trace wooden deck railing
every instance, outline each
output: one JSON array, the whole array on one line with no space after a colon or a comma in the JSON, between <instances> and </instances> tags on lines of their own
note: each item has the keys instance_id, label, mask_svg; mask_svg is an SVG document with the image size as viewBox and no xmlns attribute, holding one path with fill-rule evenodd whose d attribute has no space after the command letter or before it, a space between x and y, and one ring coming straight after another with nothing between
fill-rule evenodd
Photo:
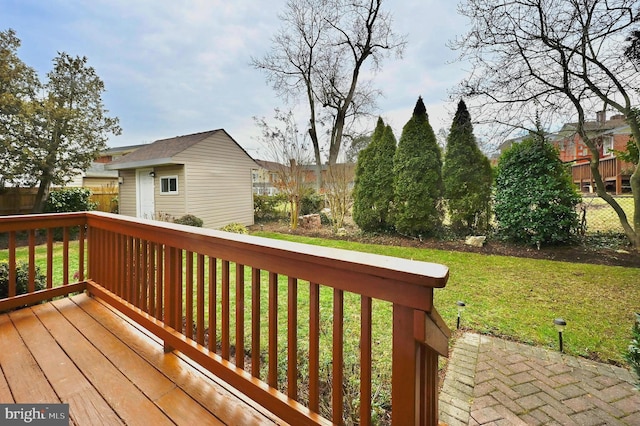
<instances>
[{"instance_id":1,"label":"wooden deck railing","mask_svg":"<svg viewBox=\"0 0 640 426\"><path fill-rule=\"evenodd\" d=\"M599 159L598 169L604 182L608 182L615 186L612 187L614 193L619 194L623 192L623 176L629 177L628 171L631 170L632 165L624 162L617 157L608 157ZM574 183L579 185L580 190L584 190L584 184L593 187L594 183L589 162L582 162L584 163L573 164L571 168L573 180Z\"/></svg>"},{"instance_id":2,"label":"wooden deck railing","mask_svg":"<svg viewBox=\"0 0 640 426\"><path fill-rule=\"evenodd\" d=\"M0 218L0 233L81 225L79 252L84 253L83 241L86 235L88 272L84 271L85 258L79 255L78 284L61 283L57 288L83 290L101 298L164 340L166 349L180 351L287 422L293 424L341 424L345 422L345 399L350 406L354 395L345 395L346 384L357 374L359 410L356 423L371 424L374 367L374 333L378 331L372 324L381 310L390 305L392 309L391 332L391 395L393 424L437 424L438 414L438 355L447 356L449 331L433 307L433 289L446 285L448 270L442 265L300 244L93 212L65 215ZM60 294L41 294L30 290L29 300L13 296L0 303L0 308L14 307ZM328 352L330 357L329 378L323 377L322 355ZM345 356L358 358L356 369L344 370ZM15 269L15 242L9 244L10 269ZM359 336L353 330L350 316L359 316ZM352 338L358 339L355 345L348 344ZM324 406L329 393L330 407Z\"/></svg>"},{"instance_id":3,"label":"wooden deck railing","mask_svg":"<svg viewBox=\"0 0 640 426\"><path fill-rule=\"evenodd\" d=\"M31 304L76 292L82 291L86 288L85 279L85 247L86 213L70 213L66 214L32 215L26 216L0 216L0 245L6 248L6 262L8 266L8 298L0 300L0 312L22 306ZM26 254L22 256L27 267L27 293L16 295L16 289L18 266L18 246L22 246ZM56 271L53 260L54 250L59 251L62 258ZM69 245L72 233L77 235L78 244L71 250ZM43 264L44 284L40 278L38 264ZM36 253L36 248L39 244L46 247L43 253ZM43 257L43 261L36 262L36 257ZM39 289L37 283L41 283L43 288Z\"/></svg>"}]
</instances>

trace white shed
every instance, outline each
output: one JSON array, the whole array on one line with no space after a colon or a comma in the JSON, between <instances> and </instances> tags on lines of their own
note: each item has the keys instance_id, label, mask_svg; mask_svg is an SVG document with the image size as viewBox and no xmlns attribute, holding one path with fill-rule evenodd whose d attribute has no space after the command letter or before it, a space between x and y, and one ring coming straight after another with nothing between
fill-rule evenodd
<instances>
[{"instance_id":1,"label":"white shed","mask_svg":"<svg viewBox=\"0 0 640 426\"><path fill-rule=\"evenodd\" d=\"M109 163L105 168L118 171L120 184L119 201L120 214L152 219L169 220L188 214L194 215L204 220L204 227L216 229L233 222L249 225L253 224L252 170L259 167L248 153L223 129L159 140L144 146Z\"/></svg>"}]
</instances>

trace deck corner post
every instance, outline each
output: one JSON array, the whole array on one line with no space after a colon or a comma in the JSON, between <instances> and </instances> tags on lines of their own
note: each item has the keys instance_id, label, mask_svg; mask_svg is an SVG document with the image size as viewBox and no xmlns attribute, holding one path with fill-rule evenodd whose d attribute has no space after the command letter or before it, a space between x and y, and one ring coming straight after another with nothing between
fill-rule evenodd
<instances>
[{"instance_id":1,"label":"deck corner post","mask_svg":"<svg viewBox=\"0 0 640 426\"><path fill-rule=\"evenodd\" d=\"M433 350L423 343L416 340L414 332L414 309L396 304L393 304L393 344L392 367L392 425L420 425L429 426L438 424L438 353Z\"/></svg>"}]
</instances>

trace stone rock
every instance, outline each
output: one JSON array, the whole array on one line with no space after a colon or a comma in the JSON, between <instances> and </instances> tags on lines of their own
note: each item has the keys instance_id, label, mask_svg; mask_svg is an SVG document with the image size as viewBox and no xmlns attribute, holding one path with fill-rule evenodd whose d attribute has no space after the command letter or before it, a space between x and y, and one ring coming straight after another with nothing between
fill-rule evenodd
<instances>
[{"instance_id":1,"label":"stone rock","mask_svg":"<svg viewBox=\"0 0 640 426\"><path fill-rule=\"evenodd\" d=\"M319 229L322 227L320 215L318 214L310 214L299 217L298 224L301 228L306 229Z\"/></svg>"},{"instance_id":2,"label":"stone rock","mask_svg":"<svg viewBox=\"0 0 640 426\"><path fill-rule=\"evenodd\" d=\"M483 247L484 243L486 239L486 236L468 236L465 240L465 244L468 245L475 247Z\"/></svg>"},{"instance_id":3,"label":"stone rock","mask_svg":"<svg viewBox=\"0 0 640 426\"><path fill-rule=\"evenodd\" d=\"M347 235L347 232L345 228L340 228L336 230L336 235L342 237Z\"/></svg>"}]
</instances>

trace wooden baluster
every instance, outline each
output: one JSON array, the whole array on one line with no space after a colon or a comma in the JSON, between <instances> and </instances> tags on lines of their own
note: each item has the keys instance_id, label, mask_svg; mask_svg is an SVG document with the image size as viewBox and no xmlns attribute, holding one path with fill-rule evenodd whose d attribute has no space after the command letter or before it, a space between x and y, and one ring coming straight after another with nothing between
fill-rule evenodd
<instances>
[{"instance_id":1,"label":"wooden baluster","mask_svg":"<svg viewBox=\"0 0 640 426\"><path fill-rule=\"evenodd\" d=\"M419 351L420 356L419 361L420 373L419 380L419 389L420 395L419 400L423 403L418 407L419 413L419 424L424 425L436 425L438 421L438 353L432 350L427 346L423 344L419 344Z\"/></svg>"},{"instance_id":2,"label":"wooden baluster","mask_svg":"<svg viewBox=\"0 0 640 426\"><path fill-rule=\"evenodd\" d=\"M147 313L155 317L156 295L157 270L156 255L156 243L150 242L149 241L148 248L149 263L148 268L149 268L148 277L149 282L148 285L148 302Z\"/></svg>"},{"instance_id":3,"label":"wooden baluster","mask_svg":"<svg viewBox=\"0 0 640 426\"><path fill-rule=\"evenodd\" d=\"M244 265L236 263L236 341L235 354L236 366L239 368L244 369Z\"/></svg>"},{"instance_id":4,"label":"wooden baluster","mask_svg":"<svg viewBox=\"0 0 640 426\"><path fill-rule=\"evenodd\" d=\"M176 302L173 300L174 270L176 251L173 247L169 247L165 246L164 266L163 305L163 321L166 326L172 327L174 323L173 315L175 310L172 304ZM171 352L174 348L164 342L164 352Z\"/></svg>"},{"instance_id":5,"label":"wooden baluster","mask_svg":"<svg viewBox=\"0 0 640 426\"><path fill-rule=\"evenodd\" d=\"M361 295L361 329L360 352L360 369L361 373L360 382L360 425L366 426L371 424L371 378L372 357L371 353L372 341L372 298Z\"/></svg>"},{"instance_id":6,"label":"wooden baluster","mask_svg":"<svg viewBox=\"0 0 640 426\"><path fill-rule=\"evenodd\" d=\"M287 340L287 393L289 398L297 400L297 377L298 373L297 364L297 279L288 276L288 311Z\"/></svg>"},{"instance_id":7,"label":"wooden baluster","mask_svg":"<svg viewBox=\"0 0 640 426\"><path fill-rule=\"evenodd\" d=\"M79 238L78 269L78 275L75 281L84 281L85 279L85 226L84 224L80 226Z\"/></svg>"},{"instance_id":8,"label":"wooden baluster","mask_svg":"<svg viewBox=\"0 0 640 426\"><path fill-rule=\"evenodd\" d=\"M118 236L115 232L108 231L109 247L109 251L106 253L102 253L103 261L103 267L110 279L110 281L107 288L111 291L117 294L117 287L120 265L120 261L118 251Z\"/></svg>"},{"instance_id":9,"label":"wooden baluster","mask_svg":"<svg viewBox=\"0 0 640 426\"><path fill-rule=\"evenodd\" d=\"M134 251L133 249L134 255L133 262L134 266L133 270L132 289L132 304L137 307L140 307L141 294L142 274L143 269L142 266L142 258L141 247L142 241L137 238L132 240Z\"/></svg>"},{"instance_id":10,"label":"wooden baluster","mask_svg":"<svg viewBox=\"0 0 640 426\"><path fill-rule=\"evenodd\" d=\"M53 286L53 231L50 227L47 231L47 264L46 281L46 285L47 289L51 289Z\"/></svg>"},{"instance_id":11,"label":"wooden baluster","mask_svg":"<svg viewBox=\"0 0 640 426\"><path fill-rule=\"evenodd\" d=\"M148 242L145 240L140 240L140 257L139 262L141 263L140 270L138 277L139 287L139 292L137 304L138 307L146 313L148 309L148 273L149 269L148 248Z\"/></svg>"},{"instance_id":12,"label":"wooden baluster","mask_svg":"<svg viewBox=\"0 0 640 426\"><path fill-rule=\"evenodd\" d=\"M209 330L208 343L208 349L212 352L217 352L217 259L209 256L209 281L208 326Z\"/></svg>"},{"instance_id":13,"label":"wooden baluster","mask_svg":"<svg viewBox=\"0 0 640 426\"><path fill-rule=\"evenodd\" d=\"M63 231L63 285L69 285L69 228L64 226Z\"/></svg>"},{"instance_id":14,"label":"wooden baluster","mask_svg":"<svg viewBox=\"0 0 640 426\"><path fill-rule=\"evenodd\" d=\"M166 255L165 249L166 250L165 246L159 244L156 248L156 278L155 282L156 294L155 313L155 317L159 320L163 318L163 314L164 288L164 270Z\"/></svg>"},{"instance_id":15,"label":"wooden baluster","mask_svg":"<svg viewBox=\"0 0 640 426\"><path fill-rule=\"evenodd\" d=\"M196 302L197 306L196 319L196 340L199 345L204 345L204 331L205 327L204 322L204 313L205 303L204 292L205 266L205 257L201 254L197 254L197 293Z\"/></svg>"},{"instance_id":16,"label":"wooden baluster","mask_svg":"<svg viewBox=\"0 0 640 426\"><path fill-rule=\"evenodd\" d=\"M8 287L8 297L12 297L16 296L16 284L17 280L16 267L16 235L15 231L9 231L9 271L8 275L9 279Z\"/></svg>"},{"instance_id":17,"label":"wooden baluster","mask_svg":"<svg viewBox=\"0 0 640 426\"><path fill-rule=\"evenodd\" d=\"M118 233L115 237L116 250L115 263L114 267L116 272L116 277L115 281L114 290L115 294L124 299L125 299L124 291L125 263L125 246L124 248L125 241L124 236Z\"/></svg>"},{"instance_id":18,"label":"wooden baluster","mask_svg":"<svg viewBox=\"0 0 640 426\"><path fill-rule=\"evenodd\" d=\"M278 335L277 326L277 318L278 304L277 300L278 286L278 274L271 272L269 274L269 307L268 305L269 328L268 345L269 343L268 354L268 360L269 364L268 371L268 384L273 388L277 388L278 365L277 354L277 339Z\"/></svg>"},{"instance_id":19,"label":"wooden baluster","mask_svg":"<svg viewBox=\"0 0 640 426\"><path fill-rule=\"evenodd\" d=\"M89 261L90 265L97 265L97 274L94 278L94 271L89 269L89 277L105 286L108 290L113 291L115 279L114 257L115 251L115 237L112 232L91 228L89 237L90 247L95 248L89 251ZM93 238L93 233L98 233L101 237L102 243L94 243ZM107 259L110 259L109 264L107 263Z\"/></svg>"},{"instance_id":20,"label":"wooden baluster","mask_svg":"<svg viewBox=\"0 0 640 426\"><path fill-rule=\"evenodd\" d=\"M343 337L344 329L343 325L344 297L342 290L334 289L333 308L333 353L332 376L332 408L333 422L336 424L343 424Z\"/></svg>"},{"instance_id":21,"label":"wooden baluster","mask_svg":"<svg viewBox=\"0 0 640 426\"><path fill-rule=\"evenodd\" d=\"M126 237L126 254L127 252L126 262L127 272L125 282L126 287L125 296L126 300L130 303L134 303L134 268L137 261L134 257L134 242L133 237Z\"/></svg>"},{"instance_id":22,"label":"wooden baluster","mask_svg":"<svg viewBox=\"0 0 640 426\"><path fill-rule=\"evenodd\" d=\"M222 260L222 297L221 316L222 314L221 323L221 357L228 360L230 351L230 304L229 261L226 260Z\"/></svg>"},{"instance_id":23,"label":"wooden baluster","mask_svg":"<svg viewBox=\"0 0 640 426\"><path fill-rule=\"evenodd\" d=\"M186 255L186 289L185 294L186 298L185 303L185 336L190 339L193 339L193 269L193 252L187 250Z\"/></svg>"},{"instance_id":24,"label":"wooden baluster","mask_svg":"<svg viewBox=\"0 0 640 426\"><path fill-rule=\"evenodd\" d=\"M319 412L319 394L320 390L319 377L319 347L320 325L320 313L319 309L320 291L320 285L315 283L310 283L310 296L309 319L309 409L314 412Z\"/></svg>"},{"instance_id":25,"label":"wooden baluster","mask_svg":"<svg viewBox=\"0 0 640 426\"><path fill-rule=\"evenodd\" d=\"M256 268L252 268L252 289L251 302L252 306L251 325L252 330L251 345L251 372L253 377L260 378L260 327L261 323L260 312L260 270Z\"/></svg>"},{"instance_id":26,"label":"wooden baluster","mask_svg":"<svg viewBox=\"0 0 640 426\"><path fill-rule=\"evenodd\" d=\"M183 333L183 297L183 250L175 248L176 253L175 257L173 281L174 281L173 287L174 293L173 292L174 301L173 305L174 309L174 314L173 316L175 321L173 327L177 332Z\"/></svg>"},{"instance_id":27,"label":"wooden baluster","mask_svg":"<svg viewBox=\"0 0 640 426\"><path fill-rule=\"evenodd\" d=\"M28 242L29 246L28 251L28 278L27 293L31 293L35 292L35 272L36 268L35 259L35 230L30 229L28 233Z\"/></svg>"}]
</instances>

